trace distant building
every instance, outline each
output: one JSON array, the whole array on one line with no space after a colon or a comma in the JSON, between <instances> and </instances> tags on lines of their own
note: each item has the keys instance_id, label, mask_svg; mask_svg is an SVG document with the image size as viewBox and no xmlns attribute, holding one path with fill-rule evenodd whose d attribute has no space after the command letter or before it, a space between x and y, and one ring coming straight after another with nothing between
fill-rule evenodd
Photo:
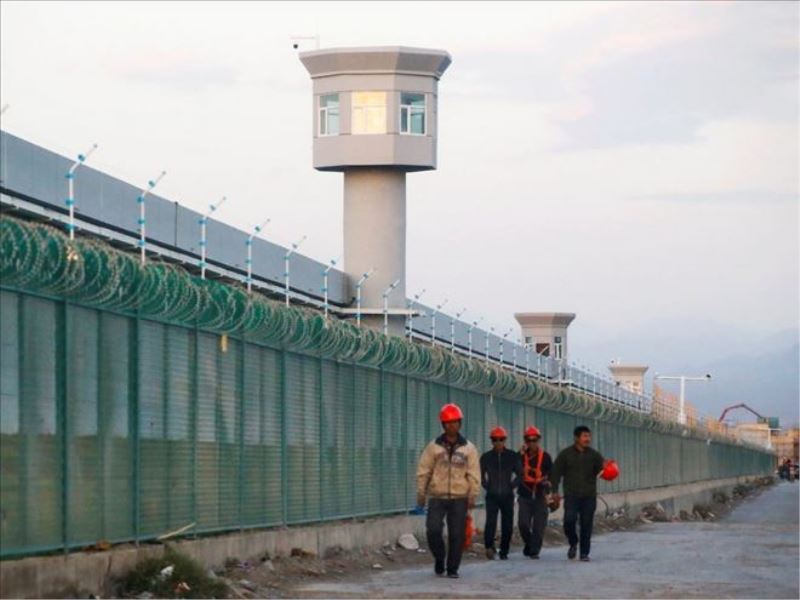
<instances>
[{"instance_id":1,"label":"distant building","mask_svg":"<svg viewBox=\"0 0 800 600\"><path fill-rule=\"evenodd\" d=\"M567 359L568 354L567 337L567 328L577 315L573 313L539 312L528 312L526 313L515 313L515 317L521 327L523 342L531 347L537 354L558 359Z\"/></svg>"},{"instance_id":2,"label":"distant building","mask_svg":"<svg viewBox=\"0 0 800 600\"><path fill-rule=\"evenodd\" d=\"M680 400L678 395L664 391L664 390L654 382L653 387L653 398L651 406L651 414L659 419L664 420L679 422L679 412ZM700 425L697 408L691 402L685 401L684 406L684 410L686 417L686 425L691 426L696 426Z\"/></svg>"},{"instance_id":3,"label":"distant building","mask_svg":"<svg viewBox=\"0 0 800 600\"><path fill-rule=\"evenodd\" d=\"M793 428L773 435L772 438L772 444L778 458L782 460L786 458L790 458L796 462L800 461L800 450L799 446L800 440L800 428Z\"/></svg>"},{"instance_id":4,"label":"distant building","mask_svg":"<svg viewBox=\"0 0 800 600\"><path fill-rule=\"evenodd\" d=\"M644 373L648 370L648 366L628 364L624 364L612 361L611 365L608 367L616 383L625 389L638 394L642 394L644 390Z\"/></svg>"},{"instance_id":5,"label":"distant building","mask_svg":"<svg viewBox=\"0 0 800 600\"><path fill-rule=\"evenodd\" d=\"M733 427L734 435L742 441L754 444L767 448L771 448L771 432L767 423L739 423Z\"/></svg>"}]
</instances>

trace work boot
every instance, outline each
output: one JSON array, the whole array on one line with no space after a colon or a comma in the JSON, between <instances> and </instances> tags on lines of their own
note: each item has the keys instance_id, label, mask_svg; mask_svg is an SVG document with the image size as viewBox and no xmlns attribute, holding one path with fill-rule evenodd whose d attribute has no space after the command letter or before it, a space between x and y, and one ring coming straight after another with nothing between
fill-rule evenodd
<instances>
[{"instance_id":1,"label":"work boot","mask_svg":"<svg viewBox=\"0 0 800 600\"><path fill-rule=\"evenodd\" d=\"M491 548L486 548L486 556L488 560L494 560L495 556L495 549L490 547Z\"/></svg>"},{"instance_id":2,"label":"work boot","mask_svg":"<svg viewBox=\"0 0 800 600\"><path fill-rule=\"evenodd\" d=\"M577 550L577 545L571 545L569 548L567 556L568 556L568 559L573 560L576 558Z\"/></svg>"},{"instance_id":3,"label":"work boot","mask_svg":"<svg viewBox=\"0 0 800 600\"><path fill-rule=\"evenodd\" d=\"M580 561L585 562L589 562L590 560L590 559L589 555L581 555L580 557Z\"/></svg>"},{"instance_id":4,"label":"work boot","mask_svg":"<svg viewBox=\"0 0 800 600\"><path fill-rule=\"evenodd\" d=\"M537 553L535 554L530 554L529 556L530 558L535 560L540 558L539 554Z\"/></svg>"},{"instance_id":5,"label":"work boot","mask_svg":"<svg viewBox=\"0 0 800 600\"><path fill-rule=\"evenodd\" d=\"M453 570L447 572L447 577L452 579L456 579L460 577L457 571Z\"/></svg>"},{"instance_id":6,"label":"work boot","mask_svg":"<svg viewBox=\"0 0 800 600\"><path fill-rule=\"evenodd\" d=\"M500 553L499 557L501 561L502 560L508 560L508 554L506 553Z\"/></svg>"},{"instance_id":7,"label":"work boot","mask_svg":"<svg viewBox=\"0 0 800 600\"><path fill-rule=\"evenodd\" d=\"M445 570L444 561L442 560L436 560L435 563L434 570L436 575L441 576L444 574Z\"/></svg>"},{"instance_id":8,"label":"work boot","mask_svg":"<svg viewBox=\"0 0 800 600\"><path fill-rule=\"evenodd\" d=\"M530 557L531 553L528 547L526 545L523 549L523 555L527 557Z\"/></svg>"}]
</instances>

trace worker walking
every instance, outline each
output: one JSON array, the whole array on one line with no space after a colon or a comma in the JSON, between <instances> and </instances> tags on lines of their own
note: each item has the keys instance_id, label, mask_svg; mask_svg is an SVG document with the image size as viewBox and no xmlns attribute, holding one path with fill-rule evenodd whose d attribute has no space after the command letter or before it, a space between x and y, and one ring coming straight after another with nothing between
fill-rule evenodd
<instances>
[{"instance_id":1,"label":"worker walking","mask_svg":"<svg viewBox=\"0 0 800 600\"><path fill-rule=\"evenodd\" d=\"M442 575L446 572L448 577L457 579L465 539L466 519L468 510L474 507L476 498L480 490L480 472L478 452L475 446L460 434L463 417L461 409L456 404L447 404L440 410L440 421L444 430L443 434L428 444L422 452L417 471L417 504L422 507L429 496L426 525L427 541L435 560L435 574ZM447 522L448 542L446 551L443 532L445 518Z\"/></svg>"},{"instance_id":2,"label":"worker walking","mask_svg":"<svg viewBox=\"0 0 800 600\"><path fill-rule=\"evenodd\" d=\"M540 431L534 426L529 426L525 432L525 444L519 454L522 467L522 477L518 489L518 502L519 506L518 525L520 534L524 544L523 554L533 559L538 559L543 542L543 537L549 514L547 496L550 490L550 477L553 465L551 456L539 446L541 435Z\"/></svg>"},{"instance_id":3,"label":"worker walking","mask_svg":"<svg viewBox=\"0 0 800 600\"><path fill-rule=\"evenodd\" d=\"M592 437L590 428L581 424L574 429L574 443L560 452L555 461L550 479L553 493L557 501L560 481L564 479L564 508L563 527L569 543L568 558L574 559L580 542L580 561L589 561L594 514L596 509L597 493L597 478L603 469L606 462L600 453L590 447ZM576 532L576 523L580 520L580 537Z\"/></svg>"},{"instance_id":4,"label":"worker walking","mask_svg":"<svg viewBox=\"0 0 800 600\"><path fill-rule=\"evenodd\" d=\"M486 493L484 539L487 559L493 560L495 556L495 536L499 511L501 517L501 536L499 556L501 560L507 560L513 529L514 505L514 490L519 481L520 469L519 454L505 447L508 432L499 426L492 429L490 433L492 449L483 454L480 459L481 483Z\"/></svg>"}]
</instances>

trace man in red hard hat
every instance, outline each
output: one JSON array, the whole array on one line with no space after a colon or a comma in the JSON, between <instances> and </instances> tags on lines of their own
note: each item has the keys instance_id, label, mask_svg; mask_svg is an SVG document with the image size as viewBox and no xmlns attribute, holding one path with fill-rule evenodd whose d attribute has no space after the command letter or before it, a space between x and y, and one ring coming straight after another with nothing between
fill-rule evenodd
<instances>
[{"instance_id":1,"label":"man in red hard hat","mask_svg":"<svg viewBox=\"0 0 800 600\"><path fill-rule=\"evenodd\" d=\"M519 454L522 467L522 475L518 490L518 526L524 545L523 554L532 559L538 559L543 542L543 536L548 518L548 512L547 495L550 489L549 479L553 463L550 455L540 447L541 433L535 426L529 426L525 431L525 444Z\"/></svg>"},{"instance_id":2,"label":"man in red hard hat","mask_svg":"<svg viewBox=\"0 0 800 600\"><path fill-rule=\"evenodd\" d=\"M556 458L551 476L552 490L557 494L562 477L564 481L564 510L563 527L569 543L568 558L574 560L580 542L580 561L589 561L594 514L596 509L597 491L597 477L603 470L606 462L599 452L590 447L592 437L590 428L581 424L574 429L574 443L560 452ZM580 519L580 538L576 532L576 524Z\"/></svg>"},{"instance_id":3,"label":"man in red hard hat","mask_svg":"<svg viewBox=\"0 0 800 600\"><path fill-rule=\"evenodd\" d=\"M505 447L507 432L503 427L497 426L490 431L492 449L483 454L480 459L481 483L486 493L484 539L487 559L493 560L495 555L494 545L498 512L501 512L501 539L499 556L501 560L507 560L513 529L514 505L514 490L518 483L520 471L519 455Z\"/></svg>"},{"instance_id":4,"label":"man in red hard hat","mask_svg":"<svg viewBox=\"0 0 800 600\"><path fill-rule=\"evenodd\" d=\"M448 577L457 579L465 539L466 519L468 510L474 507L476 498L480 490L480 472L477 448L460 434L463 417L461 409L456 404L447 404L440 410L440 419L444 432L426 446L421 455L417 471L417 506L423 506L429 497L426 524L427 541L435 560L435 574L442 575L446 572ZM444 520L447 519L448 547L446 552L443 534Z\"/></svg>"}]
</instances>

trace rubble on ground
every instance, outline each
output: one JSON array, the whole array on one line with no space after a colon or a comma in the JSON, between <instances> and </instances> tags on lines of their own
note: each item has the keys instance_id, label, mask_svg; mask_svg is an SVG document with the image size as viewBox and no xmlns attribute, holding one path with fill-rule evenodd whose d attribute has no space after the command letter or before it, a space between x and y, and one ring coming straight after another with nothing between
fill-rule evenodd
<instances>
[{"instance_id":1,"label":"rubble on ground","mask_svg":"<svg viewBox=\"0 0 800 600\"><path fill-rule=\"evenodd\" d=\"M243 599L260 598L288 598L297 596L293 591L310 580L327 579L342 579L413 566L429 567L433 560L421 539L411 532L399 536L393 541L387 540L378 547L347 550L337 545L323 551L321 556L299 548L291 549L288 556L272 556L266 552L249 560L230 558L221 569L202 571L207 581L225 586L227 596L217 596ZM595 520L596 533L634 529L643 525L676 521L712 521L726 514L743 498L772 483L772 477L750 483L737 485L729 494L719 492L712 494L710 504L696 504L691 511L683 509L672 517L668 514L663 504L656 502L637 509L626 506L602 509L601 503ZM154 594L152 589L139 589L122 597L150 600L159 597L214 597L203 593L203 588L196 590L194 581L182 578L177 565L167 580L172 587L168 589L169 595ZM545 546L558 546L566 543L561 520L551 518L544 534ZM476 532L474 546L463 554L465 562L484 560L482 549L482 532ZM516 526L512 542L512 552L518 552L521 544ZM160 572L174 562L162 561L154 571L155 579L159 579Z\"/></svg>"},{"instance_id":2,"label":"rubble on ground","mask_svg":"<svg viewBox=\"0 0 800 600\"><path fill-rule=\"evenodd\" d=\"M416 537L411 533L406 533L399 536L397 543L403 549L415 551L419 549L420 547L419 543Z\"/></svg>"}]
</instances>

